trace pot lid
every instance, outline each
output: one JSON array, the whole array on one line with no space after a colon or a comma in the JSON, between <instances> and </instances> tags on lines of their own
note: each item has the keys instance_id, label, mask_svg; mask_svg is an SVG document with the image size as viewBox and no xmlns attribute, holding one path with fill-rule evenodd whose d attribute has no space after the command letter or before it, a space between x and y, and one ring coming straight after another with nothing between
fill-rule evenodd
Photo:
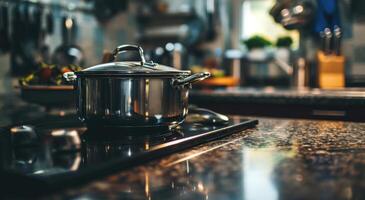
<instances>
[{"instance_id":1,"label":"pot lid","mask_svg":"<svg viewBox=\"0 0 365 200\"><path fill-rule=\"evenodd\" d=\"M158 75L189 75L191 72L188 70L179 70L172 67L166 66L151 62L153 61L146 62L143 54L143 50L141 47L134 45L121 45L115 49L113 53L109 63L106 63L87 68L83 70L75 73L81 75L106 75L110 76L115 75L138 75L142 76L147 75L145 76ZM114 62L114 60L117 55L127 51L138 51L140 56L141 61L138 62L134 61L128 61Z\"/></svg>"}]
</instances>

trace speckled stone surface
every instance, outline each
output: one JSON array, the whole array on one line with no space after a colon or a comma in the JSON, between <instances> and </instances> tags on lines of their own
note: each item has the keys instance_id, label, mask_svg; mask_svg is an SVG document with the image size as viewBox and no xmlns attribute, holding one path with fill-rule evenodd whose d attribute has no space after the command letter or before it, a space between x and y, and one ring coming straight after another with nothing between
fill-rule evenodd
<instances>
[{"instance_id":1,"label":"speckled stone surface","mask_svg":"<svg viewBox=\"0 0 365 200\"><path fill-rule=\"evenodd\" d=\"M211 200L242 199L365 199L365 123L305 120L279 119L260 118L260 124L255 128L238 133L222 139L198 146L192 149L175 154L104 178L76 188L71 188L44 198L47 199L146 199L207 199Z\"/></svg>"}]
</instances>

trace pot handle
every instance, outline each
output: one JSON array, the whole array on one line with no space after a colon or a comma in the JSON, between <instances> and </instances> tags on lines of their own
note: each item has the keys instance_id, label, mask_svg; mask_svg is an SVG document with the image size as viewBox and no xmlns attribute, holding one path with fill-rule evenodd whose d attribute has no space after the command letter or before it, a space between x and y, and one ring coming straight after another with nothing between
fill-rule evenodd
<instances>
[{"instance_id":1,"label":"pot handle","mask_svg":"<svg viewBox=\"0 0 365 200\"><path fill-rule=\"evenodd\" d=\"M77 75L73 72L65 72L63 75L63 76L66 80L67 81L69 82L74 81L77 79Z\"/></svg>"},{"instance_id":2,"label":"pot handle","mask_svg":"<svg viewBox=\"0 0 365 200\"><path fill-rule=\"evenodd\" d=\"M143 53L143 49L139 46L135 45L119 45L112 53L112 57L110 61L111 62L115 60L117 56L118 55L124 52L129 51L138 51L141 60L141 64L142 66L145 65L146 61Z\"/></svg>"},{"instance_id":3,"label":"pot handle","mask_svg":"<svg viewBox=\"0 0 365 200\"><path fill-rule=\"evenodd\" d=\"M176 86L181 86L194 83L205 79L211 76L212 75L208 72L200 72L181 79L176 79L173 81L173 85Z\"/></svg>"}]
</instances>

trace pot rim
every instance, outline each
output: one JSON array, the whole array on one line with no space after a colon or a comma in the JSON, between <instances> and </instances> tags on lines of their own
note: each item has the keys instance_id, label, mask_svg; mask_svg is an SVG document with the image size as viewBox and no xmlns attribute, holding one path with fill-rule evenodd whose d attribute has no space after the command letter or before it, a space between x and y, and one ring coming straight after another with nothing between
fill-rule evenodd
<instances>
[{"instance_id":1,"label":"pot rim","mask_svg":"<svg viewBox=\"0 0 365 200\"><path fill-rule=\"evenodd\" d=\"M168 77L183 76L187 76L191 75L191 71L187 70L186 71L176 72L159 72L161 73L155 72L141 72L125 71L121 73L120 71L111 71L100 73L96 73L91 71L87 72L88 71L83 71L75 72L76 75L80 77L90 77L94 76L101 77Z\"/></svg>"},{"instance_id":2,"label":"pot rim","mask_svg":"<svg viewBox=\"0 0 365 200\"><path fill-rule=\"evenodd\" d=\"M132 61L124 61L120 62L115 62L105 63L93 66L80 71L74 73L81 76L86 75L91 75L114 76L125 75L132 76L130 75L136 76L134 75L143 76L163 76L170 75L168 76L175 75L190 75L192 71L188 70L180 70L172 68L167 66L154 63L145 63L141 66L140 62ZM126 69L121 70L120 67L124 67Z\"/></svg>"}]
</instances>

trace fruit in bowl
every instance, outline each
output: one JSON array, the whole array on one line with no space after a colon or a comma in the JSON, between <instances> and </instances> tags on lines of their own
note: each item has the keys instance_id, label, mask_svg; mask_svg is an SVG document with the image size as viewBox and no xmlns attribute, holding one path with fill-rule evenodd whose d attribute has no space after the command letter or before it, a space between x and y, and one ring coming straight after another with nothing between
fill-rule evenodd
<instances>
[{"instance_id":1,"label":"fruit in bowl","mask_svg":"<svg viewBox=\"0 0 365 200\"><path fill-rule=\"evenodd\" d=\"M198 83L198 85L205 87L230 87L239 85L239 79L234 77L225 75L225 74L224 70L216 68L212 68L204 67L196 65L197 66L193 66L190 68L193 73L195 73L207 71L211 73L211 77Z\"/></svg>"},{"instance_id":2,"label":"fruit in bowl","mask_svg":"<svg viewBox=\"0 0 365 200\"><path fill-rule=\"evenodd\" d=\"M22 99L30 103L33 103L45 106L48 108L55 107L69 107L75 104L75 93L72 85L64 80L62 75L66 72L73 72L82 70L82 68L75 65L71 65L60 67L54 66L56 65L41 64L39 69L34 72L23 77L19 79L20 88L21 94Z\"/></svg>"},{"instance_id":3,"label":"fruit in bowl","mask_svg":"<svg viewBox=\"0 0 365 200\"><path fill-rule=\"evenodd\" d=\"M205 72L209 72L211 73L211 77L215 78L216 77L224 77L225 75L225 74L224 70L215 68L210 68L204 67L197 65L195 65L190 68L193 74L194 73Z\"/></svg>"},{"instance_id":4,"label":"fruit in bowl","mask_svg":"<svg viewBox=\"0 0 365 200\"><path fill-rule=\"evenodd\" d=\"M23 77L19 80L19 84L22 86L37 85L67 85L71 84L63 80L63 73L68 72L73 72L82 70L81 66L71 65L60 67L60 68L55 65L51 65L42 63L39 68L39 69L34 72Z\"/></svg>"}]
</instances>

